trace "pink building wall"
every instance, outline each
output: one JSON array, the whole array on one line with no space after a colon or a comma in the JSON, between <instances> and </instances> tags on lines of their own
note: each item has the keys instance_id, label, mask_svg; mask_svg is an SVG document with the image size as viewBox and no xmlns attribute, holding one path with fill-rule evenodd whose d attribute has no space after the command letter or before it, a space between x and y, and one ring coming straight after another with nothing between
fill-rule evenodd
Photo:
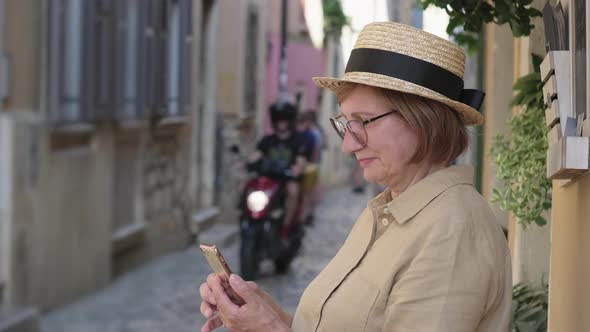
<instances>
[{"instance_id":1,"label":"pink building wall","mask_svg":"<svg viewBox=\"0 0 590 332\"><path fill-rule=\"evenodd\" d=\"M319 107L319 103L320 88L313 83L312 77L324 75L325 71L323 50L314 48L311 42L301 41L287 41L287 48L288 70L288 91L293 97L297 93L298 89L303 91L304 96L301 110L313 109L317 111ZM264 124L265 134L271 132L271 128L270 119L268 113L268 107L277 100L278 96L279 63L280 57L280 35L277 33L269 33L268 42L268 50L267 67L265 85L265 111Z\"/></svg>"}]
</instances>

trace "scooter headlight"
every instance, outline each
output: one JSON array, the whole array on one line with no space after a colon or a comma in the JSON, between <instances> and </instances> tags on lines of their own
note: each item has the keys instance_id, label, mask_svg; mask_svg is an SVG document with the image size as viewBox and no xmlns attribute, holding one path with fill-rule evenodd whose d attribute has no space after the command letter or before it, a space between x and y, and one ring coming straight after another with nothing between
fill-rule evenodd
<instances>
[{"instance_id":1,"label":"scooter headlight","mask_svg":"<svg viewBox=\"0 0 590 332\"><path fill-rule=\"evenodd\" d=\"M261 191L254 191L249 194L247 198L247 205L250 210L254 212L259 212L263 210L268 205L269 201L269 199L265 192Z\"/></svg>"}]
</instances>

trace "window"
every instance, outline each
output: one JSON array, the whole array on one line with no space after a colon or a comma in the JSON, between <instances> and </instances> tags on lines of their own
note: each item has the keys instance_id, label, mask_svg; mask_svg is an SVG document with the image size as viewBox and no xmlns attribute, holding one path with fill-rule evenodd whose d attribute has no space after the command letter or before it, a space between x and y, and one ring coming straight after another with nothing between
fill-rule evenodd
<instances>
[{"instance_id":1,"label":"window","mask_svg":"<svg viewBox=\"0 0 590 332\"><path fill-rule=\"evenodd\" d=\"M146 58L144 69L146 73L146 91L143 102L145 110L158 117L179 116L185 115L190 108L192 35L192 0L148 0L146 16L144 53Z\"/></svg>"},{"instance_id":2,"label":"window","mask_svg":"<svg viewBox=\"0 0 590 332\"><path fill-rule=\"evenodd\" d=\"M144 37L143 53L145 60L142 70L145 76L142 105L145 113L164 116L165 110L164 89L166 85L167 76L164 68L166 51L165 53L167 34L167 11L166 0L147 0L143 4L145 10Z\"/></svg>"},{"instance_id":3,"label":"window","mask_svg":"<svg viewBox=\"0 0 590 332\"><path fill-rule=\"evenodd\" d=\"M190 110L191 74L192 32L192 0L181 0L170 2L169 22L168 55L167 71L170 76L167 86L167 116L181 116L187 114Z\"/></svg>"},{"instance_id":4,"label":"window","mask_svg":"<svg viewBox=\"0 0 590 332\"><path fill-rule=\"evenodd\" d=\"M181 27L179 36L180 40L180 57L179 64L180 68L179 81L179 110L181 115L185 115L190 113L191 107L192 83L192 51L194 38L193 37L193 0L182 0L180 3L180 13L181 11L180 24Z\"/></svg>"},{"instance_id":5,"label":"window","mask_svg":"<svg viewBox=\"0 0 590 332\"><path fill-rule=\"evenodd\" d=\"M585 0L570 0L570 31L574 32L570 35L570 48L572 51L572 71L573 113L579 120L583 120L586 112L586 88L587 84L586 79L586 53L586 5Z\"/></svg>"},{"instance_id":6,"label":"window","mask_svg":"<svg viewBox=\"0 0 590 332\"><path fill-rule=\"evenodd\" d=\"M88 1L84 0L86 22L90 23L84 26L85 34L83 49L83 72L84 83L82 84L86 90L84 107L90 111L92 119L104 121L111 119L113 110L115 105L115 95L117 84L115 73L115 44L116 28L115 3L116 0L100 0Z\"/></svg>"},{"instance_id":7,"label":"window","mask_svg":"<svg viewBox=\"0 0 590 332\"><path fill-rule=\"evenodd\" d=\"M244 97L245 113L249 115L256 113L258 94L257 87L258 57L259 23L259 13L255 6L251 6L247 12L246 29L246 52L245 56Z\"/></svg>"},{"instance_id":8,"label":"window","mask_svg":"<svg viewBox=\"0 0 590 332\"><path fill-rule=\"evenodd\" d=\"M49 0L48 108L51 121L54 125L74 124L113 120L120 121L146 118L150 116L164 117L185 115L189 111L191 86L192 16L192 0Z\"/></svg>"},{"instance_id":9,"label":"window","mask_svg":"<svg viewBox=\"0 0 590 332\"><path fill-rule=\"evenodd\" d=\"M83 0L52 0L49 4L50 15L49 22L49 54L48 97L49 115L53 124L76 123L88 120L88 115L83 113L82 104L82 87L81 83L82 55L82 29L79 28L82 22L83 14Z\"/></svg>"},{"instance_id":10,"label":"window","mask_svg":"<svg viewBox=\"0 0 590 332\"><path fill-rule=\"evenodd\" d=\"M167 83L166 91L167 103L167 110L170 115L179 115L179 78L181 69L179 63L180 57L179 46L182 41L181 39L180 24L180 10L178 2L173 2L170 7L169 16L169 37L167 40L167 48L169 53L167 59L167 71L170 77Z\"/></svg>"},{"instance_id":11,"label":"window","mask_svg":"<svg viewBox=\"0 0 590 332\"><path fill-rule=\"evenodd\" d=\"M117 69L117 81L119 85L117 97L117 103L115 118L121 122L136 120L144 118L145 114L141 106L140 101L142 82L140 74L144 58L140 56L140 49L144 44L142 38L143 36L141 26L142 12L139 0L117 1Z\"/></svg>"},{"instance_id":12,"label":"window","mask_svg":"<svg viewBox=\"0 0 590 332\"><path fill-rule=\"evenodd\" d=\"M114 45L112 37L114 36L114 0L97 0L93 1L75 0L51 0L49 4L49 48L48 103L51 122L57 125L85 123L95 120L105 120L109 118L114 99Z\"/></svg>"}]
</instances>

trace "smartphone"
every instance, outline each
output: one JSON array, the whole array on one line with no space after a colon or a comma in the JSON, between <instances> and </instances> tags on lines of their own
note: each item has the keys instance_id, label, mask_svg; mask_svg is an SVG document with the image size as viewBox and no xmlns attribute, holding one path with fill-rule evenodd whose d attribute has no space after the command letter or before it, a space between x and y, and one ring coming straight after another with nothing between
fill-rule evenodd
<instances>
[{"instance_id":1,"label":"smartphone","mask_svg":"<svg viewBox=\"0 0 590 332\"><path fill-rule=\"evenodd\" d=\"M214 245L204 244L200 244L200 249L212 270L216 274L220 277L225 290L231 300L237 305L242 305L246 303L231 287L229 283L229 277L232 273L226 261L221 253L218 248Z\"/></svg>"}]
</instances>

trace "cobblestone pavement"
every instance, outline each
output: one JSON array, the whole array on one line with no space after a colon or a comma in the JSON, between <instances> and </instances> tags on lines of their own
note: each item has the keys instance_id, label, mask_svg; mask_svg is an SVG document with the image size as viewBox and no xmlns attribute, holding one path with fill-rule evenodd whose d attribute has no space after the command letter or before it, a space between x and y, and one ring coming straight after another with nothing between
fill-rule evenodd
<instances>
[{"instance_id":1,"label":"cobblestone pavement","mask_svg":"<svg viewBox=\"0 0 590 332\"><path fill-rule=\"evenodd\" d=\"M42 332L161 332L198 332L204 321L199 312L199 304L198 285L205 279L210 270L196 247L192 246L183 251L162 257L117 279L107 287L71 305L44 315L41 321ZM259 286L266 290L291 314L295 311L299 298L306 286L323 268L334 255L346 237L355 219L366 205L368 194L353 194L347 186L341 189L326 192L321 204L316 208L316 221L314 226L306 228L305 243L300 255L293 262L289 273L281 276L272 275L272 264L263 265L263 276L258 280ZM237 268L238 246L237 242L221 249L230 265Z\"/></svg>"}]
</instances>

